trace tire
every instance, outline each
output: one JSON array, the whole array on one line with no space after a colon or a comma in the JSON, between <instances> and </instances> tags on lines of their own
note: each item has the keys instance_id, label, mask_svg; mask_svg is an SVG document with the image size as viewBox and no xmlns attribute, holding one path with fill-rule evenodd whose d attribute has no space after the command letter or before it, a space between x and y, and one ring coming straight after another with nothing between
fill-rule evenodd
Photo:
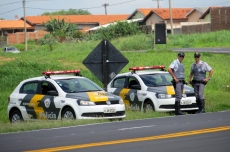
<instances>
[{"instance_id":1,"label":"tire","mask_svg":"<svg viewBox=\"0 0 230 152\"><path fill-rule=\"evenodd\" d=\"M197 114L195 113L199 110L191 110L186 112L189 114Z\"/></svg>"},{"instance_id":2,"label":"tire","mask_svg":"<svg viewBox=\"0 0 230 152\"><path fill-rule=\"evenodd\" d=\"M154 105L153 104L151 100L148 100L144 103L143 108L144 112L149 112L152 111L150 112L155 111Z\"/></svg>"},{"instance_id":3,"label":"tire","mask_svg":"<svg viewBox=\"0 0 230 152\"><path fill-rule=\"evenodd\" d=\"M76 116L72 108L65 108L62 113L61 118L63 120L72 120L76 119Z\"/></svg>"},{"instance_id":4,"label":"tire","mask_svg":"<svg viewBox=\"0 0 230 152\"><path fill-rule=\"evenodd\" d=\"M23 120L21 113L19 110L16 110L12 112L10 116L10 122L12 123L16 123L24 121Z\"/></svg>"}]
</instances>

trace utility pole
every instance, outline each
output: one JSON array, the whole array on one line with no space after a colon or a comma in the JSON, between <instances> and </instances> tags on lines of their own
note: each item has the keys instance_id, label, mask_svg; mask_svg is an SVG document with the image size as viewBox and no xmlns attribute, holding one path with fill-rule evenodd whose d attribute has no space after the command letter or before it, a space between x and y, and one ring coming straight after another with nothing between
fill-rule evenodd
<instances>
[{"instance_id":1,"label":"utility pole","mask_svg":"<svg viewBox=\"0 0 230 152\"><path fill-rule=\"evenodd\" d=\"M170 16L170 20L171 30L171 34L174 35L173 26L172 12L171 1L172 0L169 0L169 4Z\"/></svg>"},{"instance_id":2,"label":"utility pole","mask_svg":"<svg viewBox=\"0 0 230 152\"><path fill-rule=\"evenodd\" d=\"M104 6L105 10L105 15L107 15L107 6L109 6L109 4L107 3L101 5Z\"/></svg>"},{"instance_id":3,"label":"utility pole","mask_svg":"<svg viewBox=\"0 0 230 152\"><path fill-rule=\"evenodd\" d=\"M27 35L26 22L26 17L25 4L25 0L23 0L23 4L24 16L24 35L25 47L25 51L27 51Z\"/></svg>"},{"instance_id":4,"label":"utility pole","mask_svg":"<svg viewBox=\"0 0 230 152\"><path fill-rule=\"evenodd\" d=\"M157 4L158 8L160 8L159 1L164 1L162 0L151 0L153 1L157 1L158 6Z\"/></svg>"}]
</instances>

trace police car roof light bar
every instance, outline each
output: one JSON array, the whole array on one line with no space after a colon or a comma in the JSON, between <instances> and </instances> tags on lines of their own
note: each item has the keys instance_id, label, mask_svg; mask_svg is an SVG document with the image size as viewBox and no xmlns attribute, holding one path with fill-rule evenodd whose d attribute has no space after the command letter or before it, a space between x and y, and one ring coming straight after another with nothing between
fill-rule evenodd
<instances>
[{"instance_id":1,"label":"police car roof light bar","mask_svg":"<svg viewBox=\"0 0 230 152\"><path fill-rule=\"evenodd\" d=\"M62 71L45 71L41 73L47 76L45 77L50 77L50 75L66 74L73 74L77 76L80 76L79 72L80 74L80 70L66 70Z\"/></svg>"},{"instance_id":2,"label":"police car roof light bar","mask_svg":"<svg viewBox=\"0 0 230 152\"><path fill-rule=\"evenodd\" d=\"M141 67L143 66L137 67L133 67L129 68L129 70L133 70L134 74L135 72L136 71L144 70L157 69L161 69L163 72L165 67L164 65L160 65L158 66L149 66Z\"/></svg>"}]
</instances>

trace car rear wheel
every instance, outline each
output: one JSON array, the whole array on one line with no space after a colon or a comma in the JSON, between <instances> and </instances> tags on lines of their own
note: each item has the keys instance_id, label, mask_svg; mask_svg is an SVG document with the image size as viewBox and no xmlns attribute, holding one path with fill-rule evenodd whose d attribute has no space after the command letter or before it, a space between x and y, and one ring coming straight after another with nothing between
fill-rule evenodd
<instances>
[{"instance_id":1,"label":"car rear wheel","mask_svg":"<svg viewBox=\"0 0 230 152\"><path fill-rule=\"evenodd\" d=\"M63 121L64 120L72 120L76 119L76 118L75 114L72 108L65 108L63 112L61 117Z\"/></svg>"},{"instance_id":2,"label":"car rear wheel","mask_svg":"<svg viewBox=\"0 0 230 152\"><path fill-rule=\"evenodd\" d=\"M144 111L144 112L155 111L154 105L153 105L152 101L148 100L144 103L143 107Z\"/></svg>"},{"instance_id":3,"label":"car rear wheel","mask_svg":"<svg viewBox=\"0 0 230 152\"><path fill-rule=\"evenodd\" d=\"M12 112L10 116L10 121L11 123L15 123L23 121L22 115L21 114L19 110L16 110Z\"/></svg>"}]
</instances>

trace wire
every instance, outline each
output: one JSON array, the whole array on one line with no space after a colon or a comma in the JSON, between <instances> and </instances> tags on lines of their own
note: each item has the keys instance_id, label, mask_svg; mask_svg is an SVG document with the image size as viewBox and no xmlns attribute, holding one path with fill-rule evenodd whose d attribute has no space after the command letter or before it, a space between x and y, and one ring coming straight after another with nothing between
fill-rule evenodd
<instances>
[{"instance_id":1,"label":"wire","mask_svg":"<svg viewBox=\"0 0 230 152\"><path fill-rule=\"evenodd\" d=\"M24 1L15 1L17 2L13 2L4 4L0 4L0 6L8 5L18 3L22 3ZM52 0L27 0L29 1L25 1L28 2L41 1L54 1Z\"/></svg>"},{"instance_id":2,"label":"wire","mask_svg":"<svg viewBox=\"0 0 230 152\"><path fill-rule=\"evenodd\" d=\"M5 12L0 14L0 15L14 11L22 8L21 6L20 8L19 8Z\"/></svg>"},{"instance_id":3,"label":"wire","mask_svg":"<svg viewBox=\"0 0 230 152\"><path fill-rule=\"evenodd\" d=\"M49 9L37 8L29 7L25 7L27 8L34 9L47 10L70 10L68 9ZM104 6L98 6L98 7L84 8L79 8L83 10L84 9L89 9L100 8Z\"/></svg>"},{"instance_id":4,"label":"wire","mask_svg":"<svg viewBox=\"0 0 230 152\"><path fill-rule=\"evenodd\" d=\"M34 9L47 10L70 10L68 9L49 9L37 8L29 7L25 7L27 8ZM118 5L130 2L134 1L136 0L132 0L128 1L120 3L109 5L107 6L111 6ZM101 8L104 6L100 6L96 7L84 8L78 8L83 10L85 9L87 10L90 9Z\"/></svg>"},{"instance_id":5,"label":"wire","mask_svg":"<svg viewBox=\"0 0 230 152\"><path fill-rule=\"evenodd\" d=\"M120 3L109 5L110 6L118 5L121 4L127 3L132 1L136 1L135 0L131 0L129 1L128 1Z\"/></svg>"},{"instance_id":6,"label":"wire","mask_svg":"<svg viewBox=\"0 0 230 152\"><path fill-rule=\"evenodd\" d=\"M8 5L18 3L22 3L22 1L17 1L19 2L14 2L10 3L2 4L0 6Z\"/></svg>"}]
</instances>

